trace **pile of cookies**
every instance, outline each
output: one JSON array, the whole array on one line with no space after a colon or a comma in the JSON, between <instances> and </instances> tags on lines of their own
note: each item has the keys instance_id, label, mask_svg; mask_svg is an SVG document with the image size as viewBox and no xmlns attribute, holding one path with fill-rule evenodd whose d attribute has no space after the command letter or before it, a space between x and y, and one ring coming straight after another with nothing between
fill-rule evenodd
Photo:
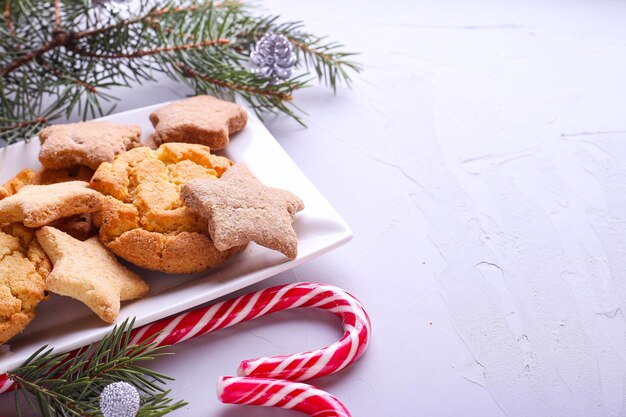
<instances>
[{"instance_id":1,"label":"pile of cookies","mask_svg":"<svg viewBox=\"0 0 626 417\"><path fill-rule=\"evenodd\" d=\"M0 188L0 345L20 333L35 316L35 308L50 292L80 300L107 323L115 322L122 302L147 296L150 287L141 277L119 263L117 257L143 268L174 274L199 272L219 265L245 248L250 241L281 252L291 259L297 257L297 237L292 225L296 213L304 208L302 201L292 193L263 185L242 165L210 152L227 147L231 135L246 127L247 113L241 106L208 96L198 96L164 106L149 115L155 131L148 141L150 146L141 144L141 129L134 125L117 125L106 122L87 122L47 127L39 134L41 145L39 159L43 167L39 172L23 170Z\"/></svg>"}]
</instances>

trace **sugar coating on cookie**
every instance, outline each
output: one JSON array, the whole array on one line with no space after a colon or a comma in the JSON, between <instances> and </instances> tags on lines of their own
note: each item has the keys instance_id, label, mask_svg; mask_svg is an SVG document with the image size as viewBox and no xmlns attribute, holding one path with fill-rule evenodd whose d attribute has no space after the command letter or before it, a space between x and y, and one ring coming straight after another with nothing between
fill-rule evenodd
<instances>
[{"instance_id":1,"label":"sugar coating on cookie","mask_svg":"<svg viewBox=\"0 0 626 417\"><path fill-rule=\"evenodd\" d=\"M208 146L213 150L223 149L229 142L229 136L245 128L247 121L247 112L242 106L210 96L202 95L171 103L157 110L150 115L150 119L155 129L155 133L152 139L157 145L169 142L178 142L202 144Z\"/></svg>"},{"instance_id":2,"label":"sugar coating on cookie","mask_svg":"<svg viewBox=\"0 0 626 417\"><path fill-rule=\"evenodd\" d=\"M45 281L51 269L50 261L36 239L34 231L19 224L4 224L0 233L0 344L3 344L22 331L35 316L35 309L39 302L45 298Z\"/></svg>"},{"instance_id":3,"label":"sugar coating on cookie","mask_svg":"<svg viewBox=\"0 0 626 417\"><path fill-rule=\"evenodd\" d=\"M172 143L161 145L156 151L146 147L136 148L118 156L113 163L103 163L92 178L91 187L105 195L102 209L94 215L94 222L100 229L99 235L102 242L117 255L128 261L144 268L170 273L187 273L198 272L221 264L231 255L243 249L242 246L223 251L217 249L207 234L207 222L184 206L180 198L180 187L191 179L200 178L215 180L232 165L231 160L211 154L208 147L195 144Z\"/></svg>"},{"instance_id":4,"label":"sugar coating on cookie","mask_svg":"<svg viewBox=\"0 0 626 417\"><path fill-rule=\"evenodd\" d=\"M209 233L218 249L223 250L253 241L261 245L281 252L293 260L297 255L297 236L292 224L295 214L304 208L303 202L296 196L288 191L265 186L256 179L244 165L239 164L232 167L217 181L209 181L202 179L194 179L182 187L181 195L185 205L208 220Z\"/></svg>"},{"instance_id":5,"label":"sugar coating on cookie","mask_svg":"<svg viewBox=\"0 0 626 417\"><path fill-rule=\"evenodd\" d=\"M28 185L23 187L15 194L0 200L0 223L21 222L28 227L40 227L61 218L79 214L93 212L101 208L103 198L102 194L88 188L89 183L81 181L71 181L62 183L47 185Z\"/></svg>"},{"instance_id":6,"label":"sugar coating on cookie","mask_svg":"<svg viewBox=\"0 0 626 417\"><path fill-rule=\"evenodd\" d=\"M116 155L140 145L141 135L141 128L136 125L119 125L108 122L98 122L93 121L70 124L55 125L44 128L40 134L41 147L39 159L43 167L57 169L81 165L88 166L95 171L102 162L111 162Z\"/></svg>"},{"instance_id":7,"label":"sugar coating on cookie","mask_svg":"<svg viewBox=\"0 0 626 417\"><path fill-rule=\"evenodd\" d=\"M46 226L36 232L38 241L52 262L53 267L52 272L48 275L46 284L49 291L57 294L71 297L81 301L95 312L103 320L111 324L118 317L120 309L120 301L136 299L145 296L149 290L149 285L136 274L120 264L112 253L107 250L97 237L93 237L83 242L53 227Z\"/></svg>"}]
</instances>

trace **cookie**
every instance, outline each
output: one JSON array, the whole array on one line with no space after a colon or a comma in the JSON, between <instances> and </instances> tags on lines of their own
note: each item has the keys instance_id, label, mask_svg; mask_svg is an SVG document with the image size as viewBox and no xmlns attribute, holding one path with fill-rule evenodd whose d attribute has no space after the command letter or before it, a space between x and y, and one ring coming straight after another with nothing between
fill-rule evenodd
<instances>
[{"instance_id":1,"label":"cookie","mask_svg":"<svg viewBox=\"0 0 626 417\"><path fill-rule=\"evenodd\" d=\"M38 172L28 169L22 170L0 188L0 199L7 197L16 193L23 187L27 185L45 185L76 180L89 182L93 175L94 171L87 167L83 166L76 166L65 169L53 169L43 168Z\"/></svg>"},{"instance_id":2,"label":"cookie","mask_svg":"<svg viewBox=\"0 0 626 417\"><path fill-rule=\"evenodd\" d=\"M95 171L85 166L75 166L67 168L59 169L42 168L36 175L33 181L33 184L40 185L45 185L54 184L62 182L75 181L84 181L89 182L91 179Z\"/></svg>"},{"instance_id":3,"label":"cookie","mask_svg":"<svg viewBox=\"0 0 626 417\"><path fill-rule=\"evenodd\" d=\"M304 204L297 196L287 191L265 186L258 181L243 164L232 166L218 181L202 179L191 180L181 188L181 196L186 206L208 220L209 233L216 247L222 251L253 241L260 245L279 251L292 259L297 256L297 236L292 224L296 213L304 208Z\"/></svg>"},{"instance_id":4,"label":"cookie","mask_svg":"<svg viewBox=\"0 0 626 417\"><path fill-rule=\"evenodd\" d=\"M82 302L95 312L101 319L108 323L113 323L119 314L120 306L120 301L136 299L145 296L149 290L149 285L136 274L120 264L115 257L102 244L96 236L84 242L80 241L53 227L46 226L36 232L38 241L52 262L53 268L46 281L47 288L50 292L74 298Z\"/></svg>"},{"instance_id":5,"label":"cookie","mask_svg":"<svg viewBox=\"0 0 626 417\"><path fill-rule=\"evenodd\" d=\"M41 147L39 155L39 160L44 167L56 169L82 165L89 167L95 171L102 162L111 162L116 155L135 147L140 146L141 130L138 125L118 125L108 122L96 122L92 121L71 124L53 125L42 130L40 134Z\"/></svg>"},{"instance_id":6,"label":"cookie","mask_svg":"<svg viewBox=\"0 0 626 417\"><path fill-rule=\"evenodd\" d=\"M7 197L16 193L24 186L32 184L36 181L37 177L37 173L29 169L24 169L17 174L10 180L3 185L0 189L0 199Z\"/></svg>"},{"instance_id":7,"label":"cookie","mask_svg":"<svg viewBox=\"0 0 626 417\"><path fill-rule=\"evenodd\" d=\"M99 209L102 203L103 196L96 191L87 188L89 184L81 181L72 181L68 182L48 185L28 185L23 187L15 194L0 200L0 223L21 222L28 227L39 227L61 218L79 214L93 212Z\"/></svg>"},{"instance_id":8,"label":"cookie","mask_svg":"<svg viewBox=\"0 0 626 417\"><path fill-rule=\"evenodd\" d=\"M211 154L208 147L195 144L172 143L162 145L156 151L146 147L136 148L117 156L113 163L103 163L92 178L91 187L105 195L102 208L94 217L95 226L100 227L99 235L102 242L117 255L128 261L144 268L170 273L185 273L198 272L223 263L229 256L242 250L243 246L236 247L223 251L217 250L208 235L206 221L185 207L180 199L180 187L188 181L195 178L215 180L233 164L226 158Z\"/></svg>"},{"instance_id":9,"label":"cookie","mask_svg":"<svg viewBox=\"0 0 626 417\"><path fill-rule=\"evenodd\" d=\"M0 344L3 344L23 330L35 316L35 308L46 296L46 288L45 281L51 269L50 261L36 239L34 231L19 224L5 224L0 231Z\"/></svg>"},{"instance_id":10,"label":"cookie","mask_svg":"<svg viewBox=\"0 0 626 417\"><path fill-rule=\"evenodd\" d=\"M200 144L208 146L213 150L218 150L227 146L231 135L243 129L247 122L247 112L243 107L237 104L205 95L190 98L172 103L158 109L150 115L150 119L155 129L153 140L157 145L169 142L180 142Z\"/></svg>"}]
</instances>

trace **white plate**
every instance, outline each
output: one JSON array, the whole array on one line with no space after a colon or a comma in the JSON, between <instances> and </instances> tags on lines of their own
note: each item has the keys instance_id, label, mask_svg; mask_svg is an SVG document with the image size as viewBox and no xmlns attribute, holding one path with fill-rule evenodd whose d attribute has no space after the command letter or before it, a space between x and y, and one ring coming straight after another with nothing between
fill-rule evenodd
<instances>
[{"instance_id":1,"label":"white plate","mask_svg":"<svg viewBox=\"0 0 626 417\"><path fill-rule=\"evenodd\" d=\"M304 175L253 113L249 111L249 121L245 129L234 136L223 154L238 163L246 163L250 169L264 184L292 191L304 201L305 209L297 214L294 225L298 236L298 257L294 260L288 260L281 254L253 244L220 267L199 274L183 275L170 275L133 268L151 284L150 295L140 300L123 303L117 324L128 318L135 317L137 326L149 323L220 297L294 267L331 250L349 241L352 235L348 226L333 208ZM23 363L33 351L46 344L55 348L56 352L66 352L98 340L112 328L101 321L81 303L67 297L53 295L37 307L37 316L24 332L2 347L0 355L0 374L12 369ZM40 169L38 159L39 141L35 139L27 143L14 144L0 151L0 183L4 183L23 168ZM144 141L153 130L147 116L165 103L117 114L102 119L117 123L138 124L142 127Z\"/></svg>"}]
</instances>

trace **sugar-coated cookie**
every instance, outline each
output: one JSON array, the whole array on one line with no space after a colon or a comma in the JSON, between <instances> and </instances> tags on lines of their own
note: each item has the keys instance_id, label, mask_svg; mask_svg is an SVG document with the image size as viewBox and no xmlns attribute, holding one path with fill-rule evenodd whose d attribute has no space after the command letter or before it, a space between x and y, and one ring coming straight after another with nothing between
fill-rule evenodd
<instances>
[{"instance_id":1,"label":"sugar-coated cookie","mask_svg":"<svg viewBox=\"0 0 626 417\"><path fill-rule=\"evenodd\" d=\"M78 214L94 212L101 207L103 198L101 194L88 188L88 183L81 181L72 181L48 185L28 185L23 187L15 194L0 200L0 223L21 222L28 227L40 227L61 218Z\"/></svg>"},{"instance_id":2,"label":"sugar-coated cookie","mask_svg":"<svg viewBox=\"0 0 626 417\"><path fill-rule=\"evenodd\" d=\"M99 235L102 242L117 255L128 261L144 268L170 273L187 273L198 272L221 264L231 255L242 250L243 245L223 251L217 250L208 234L206 221L184 206L180 198L180 187L191 179L200 178L215 180L232 165L231 160L211 154L208 147L195 144L172 143L162 145L156 151L146 147L135 148L116 157L113 163L103 163L92 178L91 187L105 195L102 208L94 217L94 222L100 229Z\"/></svg>"},{"instance_id":3,"label":"sugar-coated cookie","mask_svg":"<svg viewBox=\"0 0 626 417\"><path fill-rule=\"evenodd\" d=\"M149 285L136 274L120 264L112 253L107 250L96 236L83 242L53 227L46 226L36 232L38 240L54 266L47 278L46 285L49 291L57 294L71 297L81 301L91 309L103 320L109 323L113 323L118 316L120 308L120 301L136 299L145 296L149 290Z\"/></svg>"},{"instance_id":4,"label":"sugar-coated cookie","mask_svg":"<svg viewBox=\"0 0 626 417\"><path fill-rule=\"evenodd\" d=\"M218 150L227 146L231 135L243 129L247 122L247 112L243 107L235 103L218 99L211 96L202 95L171 103L157 110L150 115L150 119L155 129L155 133L152 139L157 145L169 142L180 142L201 144L208 146L213 150Z\"/></svg>"},{"instance_id":5,"label":"sugar-coated cookie","mask_svg":"<svg viewBox=\"0 0 626 417\"><path fill-rule=\"evenodd\" d=\"M246 244L251 241L263 246L279 251L292 259L297 256L297 236L292 224L296 213L304 208L303 202L296 196L288 191L265 186L258 181L244 165L239 164L232 167L218 180L194 179L182 187L181 195L185 205L208 220L209 233L216 247L221 250Z\"/></svg>"},{"instance_id":6,"label":"sugar-coated cookie","mask_svg":"<svg viewBox=\"0 0 626 417\"><path fill-rule=\"evenodd\" d=\"M89 167L95 171L102 162L111 162L116 155L135 147L140 146L141 130L138 125L120 125L107 122L90 121L70 124L54 125L44 128L40 134L41 147L39 159L44 167L56 169L82 165Z\"/></svg>"}]
</instances>

